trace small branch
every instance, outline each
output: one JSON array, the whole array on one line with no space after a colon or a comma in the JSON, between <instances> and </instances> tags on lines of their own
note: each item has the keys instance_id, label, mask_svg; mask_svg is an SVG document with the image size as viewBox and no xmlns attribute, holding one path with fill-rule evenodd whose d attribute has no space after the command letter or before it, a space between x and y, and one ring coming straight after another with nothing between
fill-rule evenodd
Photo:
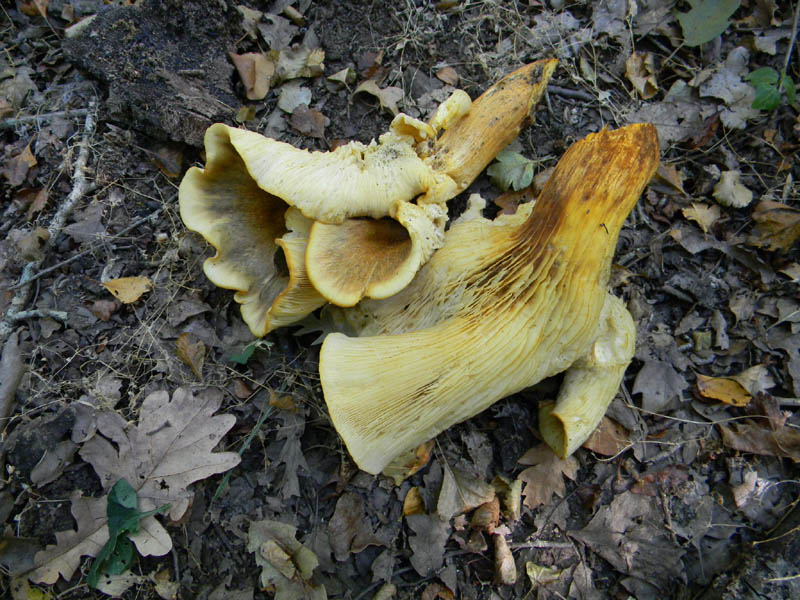
<instances>
[{"instance_id":1,"label":"small branch","mask_svg":"<svg viewBox=\"0 0 800 600\"><path fill-rule=\"evenodd\" d=\"M566 88L554 85L548 85L547 91L563 97L581 100L589 102L593 102L598 101L596 97L590 93L583 90Z\"/></svg>"},{"instance_id":2,"label":"small branch","mask_svg":"<svg viewBox=\"0 0 800 600\"><path fill-rule=\"evenodd\" d=\"M11 412L16 391L24 372L23 362L18 347L18 334L16 332L9 336L4 346L0 360L0 421L7 419Z\"/></svg>"},{"instance_id":3,"label":"small branch","mask_svg":"<svg viewBox=\"0 0 800 600\"><path fill-rule=\"evenodd\" d=\"M48 227L49 238L47 247L51 248L62 229L68 216L77 204L84 196L89 188L89 183L86 176L86 170L90 152L89 147L96 127L95 110L96 100L92 99L89 105L84 123L84 135L79 145L79 149L72 176L73 186L71 191L54 215ZM30 283L35 272L41 264L43 259L28 262L23 269L19 284L19 288L13 298L5 316L0 322L0 341L6 339L13 330L16 317L28 302L31 294L31 288Z\"/></svg>"},{"instance_id":4,"label":"small branch","mask_svg":"<svg viewBox=\"0 0 800 600\"><path fill-rule=\"evenodd\" d=\"M0 122L0 130L11 129L22 124L59 117L86 116L90 109L75 109L71 110L59 111L34 115L29 115L5 119Z\"/></svg>"},{"instance_id":5,"label":"small branch","mask_svg":"<svg viewBox=\"0 0 800 600\"><path fill-rule=\"evenodd\" d=\"M797 38L798 30L798 19L800 16L800 0L796 4L791 35L784 61L783 72L787 74L791 58L793 47Z\"/></svg>"},{"instance_id":6,"label":"small branch","mask_svg":"<svg viewBox=\"0 0 800 600\"><path fill-rule=\"evenodd\" d=\"M41 270L12 286L6 288L8 291L18 289L46 275L63 267L95 250L97 244L92 244L90 247L56 264ZM122 230L110 236L103 237L101 241L106 242L113 240L127 234L149 220L155 219L163 209L159 208L145 217L141 218Z\"/></svg>"},{"instance_id":7,"label":"small branch","mask_svg":"<svg viewBox=\"0 0 800 600\"><path fill-rule=\"evenodd\" d=\"M68 316L68 312L49 309L37 309L15 312L7 317L12 322L17 322L33 318L52 318L66 323Z\"/></svg>"}]
</instances>

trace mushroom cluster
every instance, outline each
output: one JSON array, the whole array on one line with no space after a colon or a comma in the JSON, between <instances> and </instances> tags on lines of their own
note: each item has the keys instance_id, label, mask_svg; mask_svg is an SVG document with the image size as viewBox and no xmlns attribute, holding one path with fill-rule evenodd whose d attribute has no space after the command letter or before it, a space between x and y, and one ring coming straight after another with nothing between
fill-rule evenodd
<instances>
[{"instance_id":1,"label":"mushroom cluster","mask_svg":"<svg viewBox=\"0 0 800 600\"><path fill-rule=\"evenodd\" d=\"M374 474L447 428L482 411L496 401L562 371L567 373L555 403L541 403L539 420L542 437L560 457L573 453L596 428L617 390L634 352L635 327L623 303L606 289L619 231L660 161L655 127L641 123L612 131L605 129L573 144L558 163L538 199L492 221L480 216L484 200L473 194L468 211L445 232L446 202L464 189L519 132L543 93L557 61L544 59L526 66L503 78L473 103L462 91L452 95L426 123L400 113L380 140L367 146L354 142L327 153L303 151L253 133L216 124L206 134L207 167L190 169L180 186L180 213L188 228L200 232L218 252L203 265L206 274L217 286L234 289L245 321L256 336L296 321L328 302L333 320L345 324L352 335L328 334L320 352L320 379L332 421L359 468Z\"/></svg>"},{"instance_id":2,"label":"mushroom cluster","mask_svg":"<svg viewBox=\"0 0 800 600\"><path fill-rule=\"evenodd\" d=\"M234 298L241 306L243 318L255 336L262 336L278 327L294 323L327 302L344 307L354 306L363 298L388 298L407 286L424 263L443 245L447 213L446 202L464 190L500 151L517 136L523 125L531 118L557 63L554 58L531 63L506 76L473 102L466 93L457 89L426 122L401 113L394 118L387 133L368 145L353 141L330 152L309 152L259 134L221 124L210 126L205 135L206 166L189 170L179 186L180 215L188 228L202 234L218 253L204 262L205 275L216 285L237 291Z\"/></svg>"}]
</instances>

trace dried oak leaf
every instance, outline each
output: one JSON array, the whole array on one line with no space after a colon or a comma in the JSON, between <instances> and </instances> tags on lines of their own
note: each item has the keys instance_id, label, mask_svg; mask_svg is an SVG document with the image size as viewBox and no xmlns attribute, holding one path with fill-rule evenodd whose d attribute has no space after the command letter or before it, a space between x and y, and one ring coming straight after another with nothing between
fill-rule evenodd
<instances>
[{"instance_id":1,"label":"dried oak leaf","mask_svg":"<svg viewBox=\"0 0 800 600\"><path fill-rule=\"evenodd\" d=\"M240 463L240 456L234 452L213 452L214 448L235 422L234 415L215 415L222 402L222 393L215 389L204 389L194 394L189 388L177 388L171 399L166 391L153 392L145 398L140 409L139 426L130 425L116 412L98 413L97 422L98 434L86 442L80 452L81 457L92 465L99 476L104 489L109 489L120 477L128 480L136 491L139 499L139 510L145 512L167 503L172 504L169 515L172 520L180 519L194 495L188 488L191 483L228 470Z\"/></svg>"},{"instance_id":2,"label":"dried oak leaf","mask_svg":"<svg viewBox=\"0 0 800 600\"><path fill-rule=\"evenodd\" d=\"M469 511L494 499L496 494L494 488L482 480L456 469L445 468L442 485L437 504L437 513L442 520L449 521L452 517Z\"/></svg>"},{"instance_id":3,"label":"dried oak leaf","mask_svg":"<svg viewBox=\"0 0 800 600\"><path fill-rule=\"evenodd\" d=\"M366 93L378 99L381 107L388 110L394 115L399 114L398 102L403 100L404 94L401 88L391 86L384 88L380 88L374 80L369 79L362 82L355 90L352 95L353 97L361 93Z\"/></svg>"},{"instance_id":4,"label":"dried oak leaf","mask_svg":"<svg viewBox=\"0 0 800 600\"><path fill-rule=\"evenodd\" d=\"M700 227L704 233L708 232L710 228L721 216L721 209L716 205L709 205L702 203L693 203L691 207L683 208L681 213L688 219L695 221Z\"/></svg>"},{"instance_id":5,"label":"dried oak leaf","mask_svg":"<svg viewBox=\"0 0 800 600\"><path fill-rule=\"evenodd\" d=\"M605 456L614 456L618 454L631 446L632 444L628 430L620 424L608 417L604 417L601 422L589 438L584 442L583 447Z\"/></svg>"},{"instance_id":6,"label":"dried oak leaf","mask_svg":"<svg viewBox=\"0 0 800 600\"><path fill-rule=\"evenodd\" d=\"M325 600L327 596L325 587L312 581L313 572L319 562L317 556L296 539L296 527L276 521L267 519L251 522L248 534L248 551L254 553L256 564L262 569L260 578L262 587L275 586L275 600Z\"/></svg>"},{"instance_id":7,"label":"dried oak leaf","mask_svg":"<svg viewBox=\"0 0 800 600\"><path fill-rule=\"evenodd\" d=\"M545 443L538 446L530 449L520 458L518 462L525 465L534 465L521 472L518 478L526 484L523 490L523 504L531 509L549 503L554 494L563 497L566 490L563 475L574 481L579 467L578 461L571 455L562 461Z\"/></svg>"},{"instance_id":8,"label":"dried oak leaf","mask_svg":"<svg viewBox=\"0 0 800 600\"><path fill-rule=\"evenodd\" d=\"M337 561L346 561L351 553L359 553L370 545L385 545L375 535L364 511L363 500L360 495L350 492L344 494L338 499L334 513L328 525L329 540Z\"/></svg>"},{"instance_id":9,"label":"dried oak leaf","mask_svg":"<svg viewBox=\"0 0 800 600\"><path fill-rule=\"evenodd\" d=\"M409 545L412 551L410 562L420 576L428 576L441 567L444 560L444 551L445 545L450 535L451 529L450 523L442 520L437 515L410 515L405 517L408 525L415 535L409 537Z\"/></svg>"},{"instance_id":10,"label":"dried oak leaf","mask_svg":"<svg viewBox=\"0 0 800 600\"><path fill-rule=\"evenodd\" d=\"M633 85L641 98L645 100L652 98L659 90L656 78L656 69L653 55L648 52L641 52L637 51L632 53L626 62L626 76Z\"/></svg>"}]
</instances>

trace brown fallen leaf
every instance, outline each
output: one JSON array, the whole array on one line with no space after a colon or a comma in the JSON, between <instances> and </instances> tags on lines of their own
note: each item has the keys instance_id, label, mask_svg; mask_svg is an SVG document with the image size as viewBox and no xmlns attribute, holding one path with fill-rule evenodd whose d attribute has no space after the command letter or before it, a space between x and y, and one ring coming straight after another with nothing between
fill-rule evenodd
<instances>
[{"instance_id":1,"label":"brown fallen leaf","mask_svg":"<svg viewBox=\"0 0 800 600\"><path fill-rule=\"evenodd\" d=\"M102 283L103 286L125 305L136 301L145 293L152 289L152 281L147 277L137 276L125 277L110 280Z\"/></svg>"},{"instance_id":2,"label":"brown fallen leaf","mask_svg":"<svg viewBox=\"0 0 800 600\"><path fill-rule=\"evenodd\" d=\"M356 554L364 550L367 546L374 545L384 546L384 542L376 537L364 511L363 499L360 495L350 492L346 492L337 501L334 513L329 522L328 529L330 544L337 561L346 561L351 553Z\"/></svg>"},{"instance_id":3,"label":"brown fallen leaf","mask_svg":"<svg viewBox=\"0 0 800 600\"><path fill-rule=\"evenodd\" d=\"M697 384L698 392L705 398L717 400L730 405L739 407L747 405L753 397L740 383L730 378L720 377L713 377L697 374Z\"/></svg>"},{"instance_id":4,"label":"brown fallen leaf","mask_svg":"<svg viewBox=\"0 0 800 600\"><path fill-rule=\"evenodd\" d=\"M526 574L527 574L533 589L540 585L545 585L557 581L563 573L563 570L556 569L552 567L542 566L529 561L526 564Z\"/></svg>"},{"instance_id":5,"label":"brown fallen leaf","mask_svg":"<svg viewBox=\"0 0 800 600\"><path fill-rule=\"evenodd\" d=\"M275 390L269 389L269 405L275 408L293 413L297 413L298 409L297 405L292 396L287 394L281 395L279 396Z\"/></svg>"},{"instance_id":6,"label":"brown fallen leaf","mask_svg":"<svg viewBox=\"0 0 800 600\"><path fill-rule=\"evenodd\" d=\"M483 504L475 509L470 520L470 528L480 530L492 534L499 523L500 513L500 500L496 497L489 502Z\"/></svg>"},{"instance_id":7,"label":"brown fallen leaf","mask_svg":"<svg viewBox=\"0 0 800 600\"><path fill-rule=\"evenodd\" d=\"M652 98L659 90L655 75L656 69L653 55L648 52L637 52L632 53L626 62L626 76L633 85L641 98L645 100Z\"/></svg>"},{"instance_id":8,"label":"brown fallen leaf","mask_svg":"<svg viewBox=\"0 0 800 600\"><path fill-rule=\"evenodd\" d=\"M516 478L513 482L501 475L496 475L491 483L500 499L503 516L507 521L517 521L521 517L522 491L522 481Z\"/></svg>"},{"instance_id":9,"label":"brown fallen leaf","mask_svg":"<svg viewBox=\"0 0 800 600\"><path fill-rule=\"evenodd\" d=\"M21 257L27 261L38 261L44 259L44 249L50 237L48 230L42 227L36 227L33 231L25 232L18 230L13 230L9 233L8 237L15 245Z\"/></svg>"},{"instance_id":10,"label":"brown fallen leaf","mask_svg":"<svg viewBox=\"0 0 800 600\"><path fill-rule=\"evenodd\" d=\"M800 431L788 426L773 430L753 420L748 420L744 422L732 424L730 428L719 424L722 435L723 445L741 451L755 454L790 458L795 462L800 462Z\"/></svg>"},{"instance_id":11,"label":"brown fallen leaf","mask_svg":"<svg viewBox=\"0 0 800 600\"><path fill-rule=\"evenodd\" d=\"M632 445L629 432L626 428L608 417L604 417L601 422L589 438L584 442L583 447L605 456L614 456L628 448Z\"/></svg>"},{"instance_id":12,"label":"brown fallen leaf","mask_svg":"<svg viewBox=\"0 0 800 600\"><path fill-rule=\"evenodd\" d=\"M49 195L47 188L35 189L25 188L27 189L21 189L17 194L17 198L25 205L27 205L26 218L28 221L32 220L35 215L40 212L46 207Z\"/></svg>"},{"instance_id":13,"label":"brown fallen leaf","mask_svg":"<svg viewBox=\"0 0 800 600\"><path fill-rule=\"evenodd\" d=\"M199 340L192 342L190 334L187 331L178 336L176 343L176 354L179 359L191 368L195 375L201 380L206 351L206 347L203 341Z\"/></svg>"},{"instance_id":14,"label":"brown fallen leaf","mask_svg":"<svg viewBox=\"0 0 800 600\"><path fill-rule=\"evenodd\" d=\"M773 251L778 250L785 251L789 250L800 235L800 209L792 207L782 203L768 200L762 200L756 206L751 216L758 224L748 238L747 243L753 246L766 248Z\"/></svg>"},{"instance_id":15,"label":"brown fallen leaf","mask_svg":"<svg viewBox=\"0 0 800 600\"><path fill-rule=\"evenodd\" d=\"M324 131L325 127L331 122L324 114L319 111L311 108L304 104L299 106L293 111L289 120L290 125L302 134L309 137L320 139L325 139Z\"/></svg>"},{"instance_id":16,"label":"brown fallen leaf","mask_svg":"<svg viewBox=\"0 0 800 600\"><path fill-rule=\"evenodd\" d=\"M269 91L276 68L275 63L264 53L246 53L241 55L230 52L228 54L234 65L246 91L246 97L250 100L263 100Z\"/></svg>"},{"instance_id":17,"label":"brown fallen leaf","mask_svg":"<svg viewBox=\"0 0 800 600\"><path fill-rule=\"evenodd\" d=\"M721 210L719 206L693 202L691 207L683 208L682 212L685 217L697 223L705 234L710 228L721 216Z\"/></svg>"},{"instance_id":18,"label":"brown fallen leaf","mask_svg":"<svg viewBox=\"0 0 800 600\"><path fill-rule=\"evenodd\" d=\"M453 600L454 596L453 592L443 584L436 582L427 585L419 596L420 600Z\"/></svg>"},{"instance_id":19,"label":"brown fallen leaf","mask_svg":"<svg viewBox=\"0 0 800 600\"><path fill-rule=\"evenodd\" d=\"M449 521L452 517L469 511L485 503L493 500L496 494L494 488L480 479L472 476L467 473L454 468L446 468L444 471L442 484L437 503L436 512L442 520Z\"/></svg>"},{"instance_id":20,"label":"brown fallen leaf","mask_svg":"<svg viewBox=\"0 0 800 600\"><path fill-rule=\"evenodd\" d=\"M508 543L504 535L498 533L493 536L494 540L494 548L495 582L500 585L513 585L517 579L517 574L516 565Z\"/></svg>"},{"instance_id":21,"label":"brown fallen leaf","mask_svg":"<svg viewBox=\"0 0 800 600\"><path fill-rule=\"evenodd\" d=\"M378 99L381 107L390 111L394 116L399 113L398 103L405 97L402 88L392 86L384 88L380 88L374 80L368 79L357 86L351 97L354 97L359 94L364 93L368 94Z\"/></svg>"},{"instance_id":22,"label":"brown fallen leaf","mask_svg":"<svg viewBox=\"0 0 800 600\"><path fill-rule=\"evenodd\" d=\"M525 465L533 465L520 473L519 478L525 485L522 493L524 498L523 504L531 509L550 502L554 494L563 497L566 491L564 477L574 480L579 467L578 461L571 455L562 461L545 443L530 449L519 459L519 463Z\"/></svg>"},{"instance_id":23,"label":"brown fallen leaf","mask_svg":"<svg viewBox=\"0 0 800 600\"><path fill-rule=\"evenodd\" d=\"M403 516L407 516L417 514L425 514L425 504L418 486L410 488L403 502Z\"/></svg>"},{"instance_id":24,"label":"brown fallen leaf","mask_svg":"<svg viewBox=\"0 0 800 600\"><path fill-rule=\"evenodd\" d=\"M163 144L158 146L156 150L148 152L148 156L152 162L156 165L163 174L169 178L175 178L181 175L183 162L183 151L182 147L176 144Z\"/></svg>"},{"instance_id":25,"label":"brown fallen leaf","mask_svg":"<svg viewBox=\"0 0 800 600\"><path fill-rule=\"evenodd\" d=\"M28 16L41 16L46 19L47 15L46 14L49 3L49 0L21 0L17 3L21 12Z\"/></svg>"},{"instance_id":26,"label":"brown fallen leaf","mask_svg":"<svg viewBox=\"0 0 800 600\"><path fill-rule=\"evenodd\" d=\"M410 529L413 533L407 541L412 551L410 562L419 575L425 577L440 569L444 561L444 553L445 545L450 536L451 528L450 523L442 520L436 515L410 515L404 518Z\"/></svg>"},{"instance_id":27,"label":"brown fallen leaf","mask_svg":"<svg viewBox=\"0 0 800 600\"><path fill-rule=\"evenodd\" d=\"M436 77L440 80L446 84L454 86L458 84L460 78L457 72L454 68L450 66L446 66L441 69L436 73Z\"/></svg>"},{"instance_id":28,"label":"brown fallen leaf","mask_svg":"<svg viewBox=\"0 0 800 600\"><path fill-rule=\"evenodd\" d=\"M113 313L119 309L120 303L114 300L97 300L92 304L91 312L99 319L105 322L109 321Z\"/></svg>"},{"instance_id":29,"label":"brown fallen leaf","mask_svg":"<svg viewBox=\"0 0 800 600\"><path fill-rule=\"evenodd\" d=\"M677 191L685 195L685 192L683 187L684 175L672 164L667 164L662 162L659 165L656 172L656 178L664 182Z\"/></svg>"},{"instance_id":30,"label":"brown fallen leaf","mask_svg":"<svg viewBox=\"0 0 800 600\"><path fill-rule=\"evenodd\" d=\"M13 157L9 160L0 168L0 172L6 177L10 186L15 187L21 186L25 181L31 168L37 165L38 163L31 150L31 143L27 144L20 154Z\"/></svg>"},{"instance_id":31,"label":"brown fallen leaf","mask_svg":"<svg viewBox=\"0 0 800 600\"><path fill-rule=\"evenodd\" d=\"M742 208L750 204L753 198L753 192L743 185L740 181L741 172L737 171L723 171L718 182L713 189L713 196L722 206L737 208Z\"/></svg>"},{"instance_id":32,"label":"brown fallen leaf","mask_svg":"<svg viewBox=\"0 0 800 600\"><path fill-rule=\"evenodd\" d=\"M383 470L382 474L393 479L396 485L400 485L404 479L410 477L427 465L431 457L434 444L434 440L429 440L415 448L404 453L397 457Z\"/></svg>"}]
</instances>

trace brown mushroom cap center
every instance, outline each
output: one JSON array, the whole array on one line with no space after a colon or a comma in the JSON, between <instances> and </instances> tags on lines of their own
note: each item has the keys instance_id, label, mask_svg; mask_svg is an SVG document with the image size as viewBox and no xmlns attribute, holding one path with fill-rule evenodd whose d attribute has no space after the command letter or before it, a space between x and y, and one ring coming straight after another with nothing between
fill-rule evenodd
<instances>
[{"instance_id":1,"label":"brown mushroom cap center","mask_svg":"<svg viewBox=\"0 0 800 600\"><path fill-rule=\"evenodd\" d=\"M310 279L324 296L329 289L343 298L348 297L354 298L353 304L372 288L395 276L412 254L412 243L409 233L402 225L390 218L375 219L365 218L350 219L339 225L314 223L306 253L306 264Z\"/></svg>"}]
</instances>

